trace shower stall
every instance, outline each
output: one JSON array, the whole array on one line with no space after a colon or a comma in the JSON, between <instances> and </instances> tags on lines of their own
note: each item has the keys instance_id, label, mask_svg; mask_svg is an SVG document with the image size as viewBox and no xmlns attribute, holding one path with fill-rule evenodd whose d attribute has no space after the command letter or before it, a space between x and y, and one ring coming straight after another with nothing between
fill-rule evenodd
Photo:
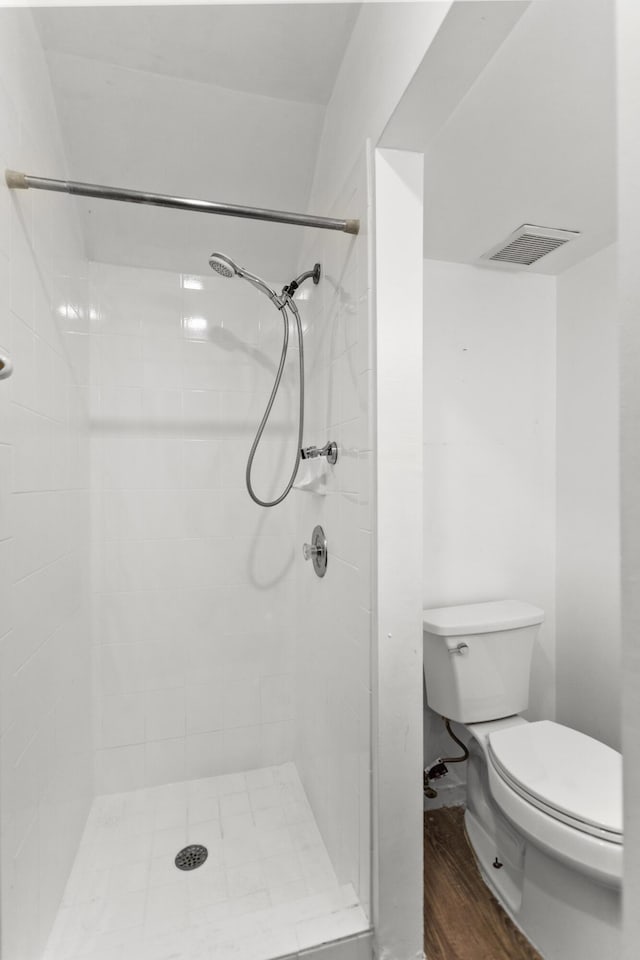
<instances>
[{"instance_id":1,"label":"shower stall","mask_svg":"<svg viewBox=\"0 0 640 960\"><path fill-rule=\"evenodd\" d=\"M371 930L371 505L370 342L366 231L370 199L364 155L331 205L348 219L299 217L276 229L298 231L297 256L264 281L235 263L253 263L245 247L254 224L241 213L243 235L202 248L200 261L171 270L144 264L87 255L83 230L98 205L134 197L67 189L74 182L10 173L1 198L0 264L12 281L0 321L0 350L10 376L0 384L1 741L0 951L3 960L197 960L230 957L257 960L300 954L339 941L340 957L366 957ZM41 36L26 10L0 14L0 102L7 120L0 148L1 165L49 174L67 169ZM317 578L302 549L319 524L327 534L327 575ZM168 220L164 236L195 213L173 208L155 212ZM139 206L131 216L151 215L135 190Z\"/></svg>"}]
</instances>

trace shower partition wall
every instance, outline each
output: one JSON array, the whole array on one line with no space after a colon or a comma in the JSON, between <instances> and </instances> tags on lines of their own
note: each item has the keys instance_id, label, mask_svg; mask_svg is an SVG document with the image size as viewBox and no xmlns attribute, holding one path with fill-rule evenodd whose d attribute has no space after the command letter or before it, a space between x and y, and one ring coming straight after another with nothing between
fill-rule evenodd
<instances>
[{"instance_id":1,"label":"shower partition wall","mask_svg":"<svg viewBox=\"0 0 640 960\"><path fill-rule=\"evenodd\" d=\"M371 297L367 265L371 201L366 158L363 153L334 204L361 222L359 237L346 243L329 234L312 233L304 251L316 251L323 264L323 280L311 293L306 309L307 435L319 443L337 438L339 453L337 465L327 467L323 494L299 493L296 502L297 543L309 539L315 523L321 523L328 540L329 562L326 576L320 581L306 565L297 568L296 718L295 761L340 881L352 884L366 913L371 919L371 711L373 468Z\"/></svg>"}]
</instances>

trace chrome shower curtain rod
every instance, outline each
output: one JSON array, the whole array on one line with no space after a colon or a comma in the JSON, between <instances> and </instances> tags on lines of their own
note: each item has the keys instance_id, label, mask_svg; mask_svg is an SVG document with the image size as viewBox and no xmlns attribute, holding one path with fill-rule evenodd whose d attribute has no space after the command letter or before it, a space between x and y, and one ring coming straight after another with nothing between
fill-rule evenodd
<instances>
[{"instance_id":1,"label":"chrome shower curtain rod","mask_svg":"<svg viewBox=\"0 0 640 960\"><path fill-rule=\"evenodd\" d=\"M340 231L350 234L358 234L360 221L356 219L339 219L281 211L166 195L67 180L60 180L38 177L11 170L5 170L5 179L8 187L12 189L35 189L66 193L73 195L151 205L175 209L266 221Z\"/></svg>"}]
</instances>

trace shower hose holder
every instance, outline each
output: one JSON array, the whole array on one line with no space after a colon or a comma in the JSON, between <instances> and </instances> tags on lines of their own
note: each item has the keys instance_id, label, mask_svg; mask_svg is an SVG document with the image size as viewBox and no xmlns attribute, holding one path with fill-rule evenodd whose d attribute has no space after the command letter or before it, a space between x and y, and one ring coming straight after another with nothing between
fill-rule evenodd
<instances>
[{"instance_id":1,"label":"shower hose holder","mask_svg":"<svg viewBox=\"0 0 640 960\"><path fill-rule=\"evenodd\" d=\"M302 460L314 459L318 457L326 457L328 463L332 465L336 464L338 457L338 447L336 441L329 441L321 448L312 445L306 448L301 448L300 453Z\"/></svg>"}]
</instances>

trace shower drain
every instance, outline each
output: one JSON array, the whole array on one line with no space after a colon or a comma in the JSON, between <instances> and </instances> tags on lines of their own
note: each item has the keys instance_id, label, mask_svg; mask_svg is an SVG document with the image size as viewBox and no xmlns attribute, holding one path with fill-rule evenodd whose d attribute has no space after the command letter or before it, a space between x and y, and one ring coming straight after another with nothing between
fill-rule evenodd
<instances>
[{"instance_id":1,"label":"shower drain","mask_svg":"<svg viewBox=\"0 0 640 960\"><path fill-rule=\"evenodd\" d=\"M204 864L208 857L208 850L204 845L194 844L186 847L179 851L175 858L175 864L178 869L188 871L195 869Z\"/></svg>"}]
</instances>

